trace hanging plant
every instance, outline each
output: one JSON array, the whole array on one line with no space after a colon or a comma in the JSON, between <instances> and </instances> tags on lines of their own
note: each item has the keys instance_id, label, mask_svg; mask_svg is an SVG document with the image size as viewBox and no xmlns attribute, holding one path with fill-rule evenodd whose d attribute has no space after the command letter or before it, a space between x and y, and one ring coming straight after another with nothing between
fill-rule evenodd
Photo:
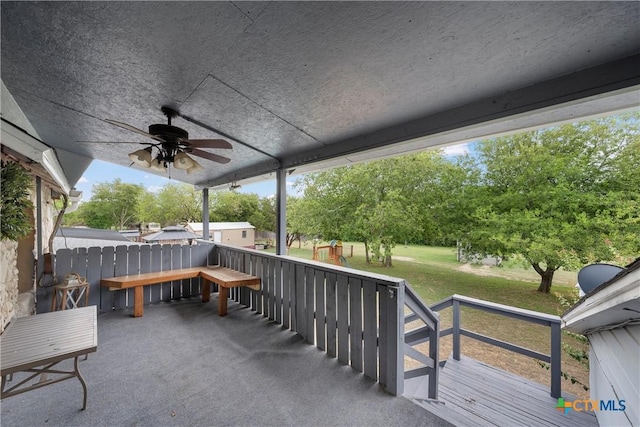
<instances>
[{"instance_id":1,"label":"hanging plant","mask_svg":"<svg viewBox=\"0 0 640 427\"><path fill-rule=\"evenodd\" d=\"M16 241L27 235L33 228L27 209L32 208L32 204L28 197L28 190L32 181L29 173L16 162L6 161L2 161L0 165L1 172L0 183L1 192L0 211L0 225L1 233L0 240L11 240Z\"/></svg>"}]
</instances>

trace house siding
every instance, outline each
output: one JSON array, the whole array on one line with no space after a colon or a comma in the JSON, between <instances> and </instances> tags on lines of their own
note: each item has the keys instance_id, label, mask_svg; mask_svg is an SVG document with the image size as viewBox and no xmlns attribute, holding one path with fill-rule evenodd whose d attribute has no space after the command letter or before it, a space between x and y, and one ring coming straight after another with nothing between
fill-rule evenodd
<instances>
[{"instance_id":1,"label":"house siding","mask_svg":"<svg viewBox=\"0 0 640 427\"><path fill-rule=\"evenodd\" d=\"M220 243L236 246L246 247L253 248L255 244L255 229L233 229L231 230L222 230L222 240ZM242 237L243 232L246 232L246 237Z\"/></svg>"},{"instance_id":2,"label":"house siding","mask_svg":"<svg viewBox=\"0 0 640 427\"><path fill-rule=\"evenodd\" d=\"M600 425L631 426L640 426L640 407L636 398L640 395L640 325L634 325L595 333L588 335L590 346L590 380L591 400L617 401L626 400L626 411L596 411L596 416Z\"/></svg>"}]
</instances>

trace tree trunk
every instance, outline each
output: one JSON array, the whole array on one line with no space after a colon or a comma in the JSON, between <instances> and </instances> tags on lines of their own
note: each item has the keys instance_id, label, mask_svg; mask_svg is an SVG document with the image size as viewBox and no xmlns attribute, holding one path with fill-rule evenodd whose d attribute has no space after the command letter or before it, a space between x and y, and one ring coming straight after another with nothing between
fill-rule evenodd
<instances>
[{"instance_id":1,"label":"tree trunk","mask_svg":"<svg viewBox=\"0 0 640 427\"><path fill-rule=\"evenodd\" d=\"M384 267L387 268L388 268L392 267L392 257L390 256L386 256L384 262Z\"/></svg>"},{"instance_id":2,"label":"tree trunk","mask_svg":"<svg viewBox=\"0 0 640 427\"><path fill-rule=\"evenodd\" d=\"M365 239L364 243L365 249L365 253L366 263L369 264L370 264L369 248L368 247L367 241Z\"/></svg>"},{"instance_id":3,"label":"tree trunk","mask_svg":"<svg viewBox=\"0 0 640 427\"><path fill-rule=\"evenodd\" d=\"M539 292L548 294L550 291L554 274L557 269L548 267L544 270L537 264L531 264L535 270L541 277L541 281L539 286L537 290Z\"/></svg>"}]
</instances>

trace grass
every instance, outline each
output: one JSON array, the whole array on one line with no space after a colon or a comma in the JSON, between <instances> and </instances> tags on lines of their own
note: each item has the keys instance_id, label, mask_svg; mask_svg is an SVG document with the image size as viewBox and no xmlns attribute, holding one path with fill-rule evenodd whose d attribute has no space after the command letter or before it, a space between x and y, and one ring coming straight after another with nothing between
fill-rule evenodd
<instances>
[{"instance_id":1,"label":"grass","mask_svg":"<svg viewBox=\"0 0 640 427\"><path fill-rule=\"evenodd\" d=\"M550 295L537 292L540 277L531 268L525 269L520 262L507 262L504 267L472 266L457 262L455 248L430 247L415 245L402 245L394 248L393 267L385 268L378 263L366 264L363 244L344 242L344 253L349 257L353 244L353 257L346 258L351 268L402 278L407 281L426 303L430 305L452 295L457 294L549 314L561 315L564 309L552 293L559 293L567 297L574 292L577 272L564 271L557 274ZM472 309L462 309L462 327L506 341L548 354L550 350L550 333L549 328ZM539 366L535 360L463 337L462 354L493 365L544 384L549 384L549 372ZM588 372L586 368L563 352L563 370L584 384L588 384ZM292 256L307 259L313 258L312 246L308 244L299 248L294 245L288 253ZM563 389L579 397L588 398L588 393L579 385L563 380ZM441 358L447 358L451 350L451 339L447 337L441 341ZM451 309L441 311L442 329L451 326ZM585 344L565 335L562 342L576 348L585 348Z\"/></svg>"}]
</instances>

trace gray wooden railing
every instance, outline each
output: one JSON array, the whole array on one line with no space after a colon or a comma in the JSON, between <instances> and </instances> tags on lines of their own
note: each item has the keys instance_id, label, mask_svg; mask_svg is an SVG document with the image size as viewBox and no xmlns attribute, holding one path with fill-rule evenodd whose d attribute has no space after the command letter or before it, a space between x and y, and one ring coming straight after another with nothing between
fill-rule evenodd
<instances>
[{"instance_id":1,"label":"gray wooden railing","mask_svg":"<svg viewBox=\"0 0 640 427\"><path fill-rule=\"evenodd\" d=\"M404 280L292 257L277 256L262 252L221 245L216 246L214 259L221 265L244 271L261 277L263 286L260 292L253 292L239 287L230 297L303 336L307 342L313 344L333 357L383 384L389 392L395 395L402 395L405 379L429 374L429 397L436 400L438 383L438 345L439 317L425 305ZM405 307L413 313L431 339L426 355L412 345L404 342L404 327ZM404 371L404 355L421 363L424 367Z\"/></svg>"},{"instance_id":2,"label":"gray wooden railing","mask_svg":"<svg viewBox=\"0 0 640 427\"><path fill-rule=\"evenodd\" d=\"M459 338L463 335L476 340L502 348L549 363L551 376L551 396L555 398L561 397L561 321L560 317L543 313L518 308L458 295L454 295L430 306L432 310L437 312L448 307L453 307L452 318L452 327L440 332L440 338L452 334L453 342L453 360L460 360L461 347ZM461 327L461 313L460 309L462 306L542 325L550 327L550 354L545 354L465 329ZM417 335L406 337L410 341L418 336Z\"/></svg>"},{"instance_id":3,"label":"gray wooden railing","mask_svg":"<svg viewBox=\"0 0 640 427\"><path fill-rule=\"evenodd\" d=\"M393 395L401 395L404 390L404 355L403 351L404 325L404 300L406 284L404 280L318 262L221 245L216 245L214 258L219 264L260 276L262 280L261 292L252 292L239 287L230 297L299 334L308 342L368 377L378 381Z\"/></svg>"},{"instance_id":4,"label":"gray wooden railing","mask_svg":"<svg viewBox=\"0 0 640 427\"><path fill-rule=\"evenodd\" d=\"M405 371L405 379L414 378L420 376L428 376L428 398L433 399L438 399L439 363L439 346L440 320L438 314L431 310L419 297L411 287L407 284L405 288L405 306L410 310L410 314L406 315L404 320L405 324L413 323L417 322L419 326L405 333L404 342L404 354L409 357L422 364L422 367ZM420 351L418 346L424 347L425 343L428 345L428 354L425 354Z\"/></svg>"},{"instance_id":5,"label":"gray wooden railing","mask_svg":"<svg viewBox=\"0 0 640 427\"><path fill-rule=\"evenodd\" d=\"M243 288L230 289L230 298L297 333L310 343L382 385L393 395L403 395L405 378L429 374L429 397L437 398L437 372L438 360L437 345L431 343L426 354L405 343L405 306L421 321L432 343L437 343L439 319L415 294L404 280L343 267L235 247L202 242L197 246L163 245L121 246L57 251L55 259L55 274L59 282L70 271L86 277L90 284L90 304L95 304L103 311L133 307L132 290L111 291L98 285L101 278L205 265L219 264L262 277L262 289L258 292ZM144 300L146 304L196 296L200 294L200 279L189 279L144 287ZM49 311L52 288L40 288L38 292L38 312ZM404 355L419 361L425 367L404 372Z\"/></svg>"}]
</instances>

